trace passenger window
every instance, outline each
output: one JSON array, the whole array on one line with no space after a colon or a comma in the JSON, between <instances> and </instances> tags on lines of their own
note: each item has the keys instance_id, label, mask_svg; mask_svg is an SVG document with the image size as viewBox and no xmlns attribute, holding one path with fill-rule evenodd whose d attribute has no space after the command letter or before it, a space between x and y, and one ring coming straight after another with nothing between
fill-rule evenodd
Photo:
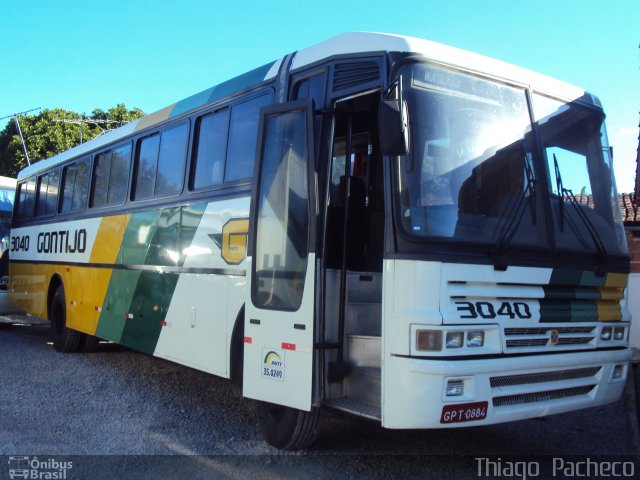
<instances>
[{"instance_id":1,"label":"passenger window","mask_svg":"<svg viewBox=\"0 0 640 480\"><path fill-rule=\"evenodd\" d=\"M38 182L38 195L36 203L36 216L44 216L54 214L56 211L59 183L59 176L58 171L53 171L39 177Z\"/></svg>"},{"instance_id":2,"label":"passenger window","mask_svg":"<svg viewBox=\"0 0 640 480\"><path fill-rule=\"evenodd\" d=\"M101 153L96 156L91 203L92 208L108 205L121 204L125 201L129 177L131 149L130 145L126 145L116 149Z\"/></svg>"},{"instance_id":3,"label":"passenger window","mask_svg":"<svg viewBox=\"0 0 640 480\"><path fill-rule=\"evenodd\" d=\"M18 207L17 214L18 220L26 220L32 218L35 198L35 194L36 184L35 180L29 180L19 185L18 200Z\"/></svg>"},{"instance_id":4,"label":"passenger window","mask_svg":"<svg viewBox=\"0 0 640 480\"><path fill-rule=\"evenodd\" d=\"M182 188L188 136L188 123L176 127L143 139L139 143L134 196L136 200L179 193Z\"/></svg>"},{"instance_id":5,"label":"passenger window","mask_svg":"<svg viewBox=\"0 0 640 480\"><path fill-rule=\"evenodd\" d=\"M142 139L139 144L138 159L134 197L136 200L140 199L149 198L153 196L157 164L157 160L160 143L160 135L158 134Z\"/></svg>"},{"instance_id":6,"label":"passenger window","mask_svg":"<svg viewBox=\"0 0 640 480\"><path fill-rule=\"evenodd\" d=\"M88 158L75 164L70 165L63 168L62 179L63 186L62 190L61 211L62 213L79 210L83 209L86 204L89 180L89 170L90 162Z\"/></svg>"},{"instance_id":7,"label":"passenger window","mask_svg":"<svg viewBox=\"0 0 640 480\"><path fill-rule=\"evenodd\" d=\"M72 164L74 165L67 166L63 168L63 184L62 193L61 212L67 212L72 210L73 197L73 193L75 186L76 177L77 169L77 164Z\"/></svg>"},{"instance_id":8,"label":"passenger window","mask_svg":"<svg viewBox=\"0 0 640 480\"><path fill-rule=\"evenodd\" d=\"M192 189L198 189L221 184L223 182L229 123L229 109L225 109L202 117L197 121L196 134L197 142L195 154L195 166L192 183Z\"/></svg>"},{"instance_id":9,"label":"passenger window","mask_svg":"<svg viewBox=\"0 0 640 480\"><path fill-rule=\"evenodd\" d=\"M90 160L86 159L77 163L76 173L72 205L72 210L76 211L85 208L87 201L90 178Z\"/></svg>"},{"instance_id":10,"label":"passenger window","mask_svg":"<svg viewBox=\"0 0 640 480\"><path fill-rule=\"evenodd\" d=\"M109 180L109 191L107 200L109 205L116 204L121 204L125 202L130 170L130 159L131 147L128 145L113 150L113 154L111 162L111 168Z\"/></svg>"},{"instance_id":11,"label":"passenger window","mask_svg":"<svg viewBox=\"0 0 640 480\"><path fill-rule=\"evenodd\" d=\"M92 198L91 205L93 207L98 207L106 205L107 201L108 186L112 153L111 150L100 154L96 156Z\"/></svg>"},{"instance_id":12,"label":"passenger window","mask_svg":"<svg viewBox=\"0 0 640 480\"><path fill-rule=\"evenodd\" d=\"M155 195L170 195L179 193L182 189L188 139L188 124L184 124L166 131L162 133L155 187Z\"/></svg>"},{"instance_id":13,"label":"passenger window","mask_svg":"<svg viewBox=\"0 0 640 480\"><path fill-rule=\"evenodd\" d=\"M271 103L271 95L264 95L234 106L231 111L231 123L229 135L229 141L226 166L224 180L227 182L248 178L253 175L253 167L254 163L258 124L260 107Z\"/></svg>"}]
</instances>

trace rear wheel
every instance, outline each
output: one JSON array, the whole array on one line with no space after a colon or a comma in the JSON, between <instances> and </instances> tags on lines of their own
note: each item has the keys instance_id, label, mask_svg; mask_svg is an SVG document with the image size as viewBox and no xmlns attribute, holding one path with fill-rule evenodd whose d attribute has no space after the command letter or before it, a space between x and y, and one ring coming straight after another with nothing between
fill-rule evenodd
<instances>
[{"instance_id":1,"label":"rear wheel","mask_svg":"<svg viewBox=\"0 0 640 480\"><path fill-rule=\"evenodd\" d=\"M313 408L308 412L266 402L258 402L257 408L258 418L264 438L272 446L285 450L294 450L306 448L314 442L318 434L318 428L319 408Z\"/></svg>"},{"instance_id":2,"label":"rear wheel","mask_svg":"<svg viewBox=\"0 0 640 480\"><path fill-rule=\"evenodd\" d=\"M81 334L81 339L79 343L78 351L84 353L92 353L96 351L98 347L99 342L99 338L89 334Z\"/></svg>"},{"instance_id":3,"label":"rear wheel","mask_svg":"<svg viewBox=\"0 0 640 480\"><path fill-rule=\"evenodd\" d=\"M64 287L60 284L52 298L49 310L49 316L52 340L54 348L59 352L68 353L75 352L78 350L82 336L82 333L69 329L66 325L66 308Z\"/></svg>"}]
</instances>

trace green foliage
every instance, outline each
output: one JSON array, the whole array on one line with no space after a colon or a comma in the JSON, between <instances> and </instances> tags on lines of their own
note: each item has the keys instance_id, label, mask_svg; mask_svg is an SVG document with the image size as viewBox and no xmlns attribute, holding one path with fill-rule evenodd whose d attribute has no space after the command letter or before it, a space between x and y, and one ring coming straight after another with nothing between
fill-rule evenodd
<instances>
[{"instance_id":1,"label":"green foliage","mask_svg":"<svg viewBox=\"0 0 640 480\"><path fill-rule=\"evenodd\" d=\"M60 109L46 109L41 111L36 115L26 115L18 118L31 163L45 159L85 142L107 131L144 116L144 112L138 108L128 110L124 104L119 104L108 110L96 109L88 116L84 116L72 111ZM21 141L14 120L10 118L4 129L0 131L0 176L16 177L19 171L27 165Z\"/></svg>"}]
</instances>

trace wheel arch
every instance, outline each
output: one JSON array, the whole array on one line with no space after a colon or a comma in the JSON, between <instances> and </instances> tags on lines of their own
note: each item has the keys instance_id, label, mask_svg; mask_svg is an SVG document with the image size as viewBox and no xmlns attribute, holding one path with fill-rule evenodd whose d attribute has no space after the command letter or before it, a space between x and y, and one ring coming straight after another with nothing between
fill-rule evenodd
<instances>
[{"instance_id":1,"label":"wheel arch","mask_svg":"<svg viewBox=\"0 0 640 480\"><path fill-rule=\"evenodd\" d=\"M231 337L229 353L229 374L232 381L239 386L242 386L244 353L244 331L245 305L243 304L236 317Z\"/></svg>"}]
</instances>

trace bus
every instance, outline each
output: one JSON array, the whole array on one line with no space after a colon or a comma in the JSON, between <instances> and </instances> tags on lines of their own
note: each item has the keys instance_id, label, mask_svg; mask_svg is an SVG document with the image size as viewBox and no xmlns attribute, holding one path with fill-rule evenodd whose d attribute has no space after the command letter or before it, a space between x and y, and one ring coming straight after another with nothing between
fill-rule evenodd
<instances>
[{"instance_id":1,"label":"bus","mask_svg":"<svg viewBox=\"0 0 640 480\"><path fill-rule=\"evenodd\" d=\"M630 320L624 291L630 267L601 104L596 96L561 81L483 56L420 39L390 34L348 33L292 53L27 168L19 173L10 245L10 289L13 300L29 314L50 319L53 345L60 352L91 351L100 338L238 382L244 397L256 400L258 421L267 443L286 450L308 447L317 436L319 410L330 407L375 421L387 429L421 429L481 426L561 413L616 401L623 392L631 355L628 340Z\"/></svg>"},{"instance_id":2,"label":"bus","mask_svg":"<svg viewBox=\"0 0 640 480\"><path fill-rule=\"evenodd\" d=\"M9 177L0 176L0 255L3 255L7 250L9 243L9 236L11 221L11 217L13 209L14 198L16 186L16 180Z\"/></svg>"},{"instance_id":3,"label":"bus","mask_svg":"<svg viewBox=\"0 0 640 480\"><path fill-rule=\"evenodd\" d=\"M14 313L18 313L16 306L9 301L7 292L9 260L8 259L8 249L10 238L11 215L12 215L16 185L16 179L10 177L0 176L0 315L4 315Z\"/></svg>"}]
</instances>

